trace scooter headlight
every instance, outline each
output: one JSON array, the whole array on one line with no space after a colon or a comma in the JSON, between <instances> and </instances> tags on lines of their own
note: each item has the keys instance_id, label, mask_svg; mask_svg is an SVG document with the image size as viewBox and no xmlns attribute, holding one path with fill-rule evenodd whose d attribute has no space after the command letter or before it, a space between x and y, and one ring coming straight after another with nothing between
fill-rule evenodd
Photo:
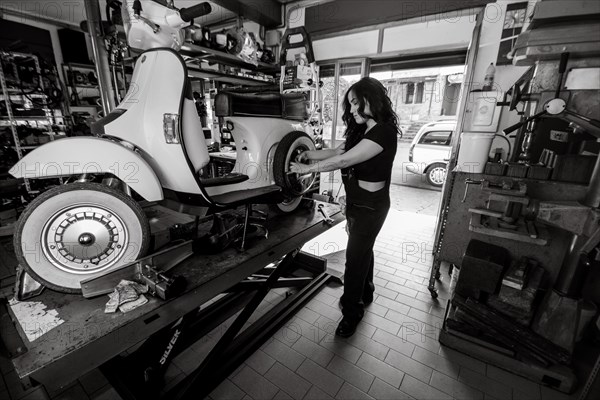
<instances>
[{"instance_id":1,"label":"scooter headlight","mask_svg":"<svg viewBox=\"0 0 600 400\"><path fill-rule=\"evenodd\" d=\"M179 114L164 114L163 119L163 126L165 138L167 144L180 144L180 133Z\"/></svg>"}]
</instances>

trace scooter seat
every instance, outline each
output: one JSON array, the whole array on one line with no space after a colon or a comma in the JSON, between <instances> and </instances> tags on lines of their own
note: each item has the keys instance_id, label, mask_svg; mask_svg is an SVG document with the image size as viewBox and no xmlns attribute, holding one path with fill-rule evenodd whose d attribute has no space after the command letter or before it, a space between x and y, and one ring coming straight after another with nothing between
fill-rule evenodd
<instances>
[{"instance_id":1,"label":"scooter seat","mask_svg":"<svg viewBox=\"0 0 600 400\"><path fill-rule=\"evenodd\" d=\"M200 179L202 186L207 187L212 187L232 184L244 182L250 178L248 176L240 173L230 173L221 177Z\"/></svg>"},{"instance_id":2,"label":"scooter seat","mask_svg":"<svg viewBox=\"0 0 600 400\"><path fill-rule=\"evenodd\" d=\"M238 116L255 117L262 117L281 118L302 121L307 119L309 115L307 94L301 93L280 94L279 92L254 92L250 93L240 92L219 92L215 98L215 112L218 117Z\"/></svg>"}]
</instances>

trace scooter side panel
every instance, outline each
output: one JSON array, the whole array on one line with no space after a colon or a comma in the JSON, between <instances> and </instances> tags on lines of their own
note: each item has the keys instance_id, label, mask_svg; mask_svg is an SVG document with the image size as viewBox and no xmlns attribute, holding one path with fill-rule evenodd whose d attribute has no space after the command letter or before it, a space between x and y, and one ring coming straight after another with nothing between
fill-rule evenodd
<instances>
[{"instance_id":1,"label":"scooter side panel","mask_svg":"<svg viewBox=\"0 0 600 400\"><path fill-rule=\"evenodd\" d=\"M305 131L300 123L289 120L278 118L248 117L226 117L226 121L232 122L234 127L231 132L236 144L237 156L234 171L249 176L248 180L238 184L221 187L212 187L206 188L207 193L212 196L235 190L244 190L267 186L275 184L271 167L273 158L277 144L290 132L299 130Z\"/></svg>"},{"instance_id":2,"label":"scooter side panel","mask_svg":"<svg viewBox=\"0 0 600 400\"><path fill-rule=\"evenodd\" d=\"M159 180L148 163L136 153L123 146L109 140L95 137L74 137L54 141L43 145L29 153L10 169L9 173L16 178L44 178L85 174L110 173L116 176L148 201L158 201L163 199L163 192Z\"/></svg>"}]
</instances>

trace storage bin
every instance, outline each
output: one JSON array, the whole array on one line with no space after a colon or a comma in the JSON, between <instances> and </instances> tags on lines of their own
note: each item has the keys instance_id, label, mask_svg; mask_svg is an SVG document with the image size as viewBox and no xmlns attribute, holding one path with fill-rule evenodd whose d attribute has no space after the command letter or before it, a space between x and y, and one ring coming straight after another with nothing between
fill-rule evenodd
<instances>
[{"instance_id":1,"label":"storage bin","mask_svg":"<svg viewBox=\"0 0 600 400\"><path fill-rule=\"evenodd\" d=\"M494 133L476 133L464 132L461 136L460 148L457 163L457 167L460 171L470 173L483 173L486 165L494 136Z\"/></svg>"}]
</instances>

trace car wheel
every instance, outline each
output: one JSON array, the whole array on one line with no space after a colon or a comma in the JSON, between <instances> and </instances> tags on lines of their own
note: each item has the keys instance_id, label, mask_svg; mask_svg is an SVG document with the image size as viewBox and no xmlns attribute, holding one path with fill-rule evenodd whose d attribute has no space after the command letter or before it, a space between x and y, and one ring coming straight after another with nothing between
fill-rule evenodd
<instances>
[{"instance_id":1,"label":"car wheel","mask_svg":"<svg viewBox=\"0 0 600 400\"><path fill-rule=\"evenodd\" d=\"M132 262L144 255L148 249L150 240L150 229L144 213L138 203L124 193L101 184L93 183L73 183L52 188L31 202L20 217L15 230L14 247L19 264L39 282L52 289L67 293L81 293L81 281L102 275L121 266Z\"/></svg>"},{"instance_id":2,"label":"car wheel","mask_svg":"<svg viewBox=\"0 0 600 400\"><path fill-rule=\"evenodd\" d=\"M434 163L427 169L426 176L427 182L431 185L435 187L442 187L445 181L447 172L447 168L446 164L442 163Z\"/></svg>"}]
</instances>

